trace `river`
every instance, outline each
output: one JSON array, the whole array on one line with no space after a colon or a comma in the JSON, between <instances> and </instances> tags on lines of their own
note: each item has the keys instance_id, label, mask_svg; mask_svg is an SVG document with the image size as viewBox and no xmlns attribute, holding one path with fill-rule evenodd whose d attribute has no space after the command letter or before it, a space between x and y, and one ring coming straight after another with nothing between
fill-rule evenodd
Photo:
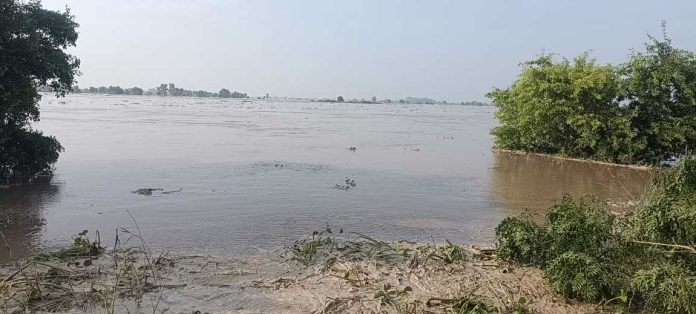
<instances>
[{"instance_id":1,"label":"river","mask_svg":"<svg viewBox=\"0 0 696 314\"><path fill-rule=\"evenodd\" d=\"M507 215L519 213L525 208L540 212L565 193L580 195L591 192L614 202L636 199L651 174L640 170L539 157L492 152L491 128L495 126L494 107L439 105L322 103L292 100L255 100L93 95L82 94L59 99L46 94L41 102L41 120L35 127L57 137L66 149L57 163L53 180L0 190L0 262L18 258L41 247L64 244L82 230L99 231L104 246L112 243L116 227L136 232L134 220L150 246L178 253L229 255L250 253L279 248L328 225L386 240L441 241L445 238L462 243L491 243L496 223ZM131 193L140 188L161 188L150 196ZM356 183L347 190L334 188L345 184L346 178Z\"/></svg>"}]
</instances>

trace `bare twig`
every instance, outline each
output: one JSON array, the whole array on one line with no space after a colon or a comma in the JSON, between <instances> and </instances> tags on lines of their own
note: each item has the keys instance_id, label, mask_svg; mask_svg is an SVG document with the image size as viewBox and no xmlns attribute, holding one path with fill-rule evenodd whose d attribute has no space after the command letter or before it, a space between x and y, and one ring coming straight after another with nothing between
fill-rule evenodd
<instances>
[{"instance_id":1,"label":"bare twig","mask_svg":"<svg viewBox=\"0 0 696 314\"><path fill-rule=\"evenodd\" d=\"M691 253L696 254L696 246L691 246L675 244L670 244L654 242L634 240L630 242L641 244L644 244L657 246L661 246L675 248L685 250Z\"/></svg>"}]
</instances>

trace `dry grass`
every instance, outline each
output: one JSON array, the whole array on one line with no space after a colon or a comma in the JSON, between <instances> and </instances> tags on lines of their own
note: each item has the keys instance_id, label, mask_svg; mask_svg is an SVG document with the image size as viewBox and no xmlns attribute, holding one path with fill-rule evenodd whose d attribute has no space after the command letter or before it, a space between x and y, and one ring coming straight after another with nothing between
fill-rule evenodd
<instances>
[{"instance_id":1,"label":"dry grass","mask_svg":"<svg viewBox=\"0 0 696 314\"><path fill-rule=\"evenodd\" d=\"M113 248L107 251L103 249L98 241L90 242L86 237L86 230L74 238L74 243L69 247L42 253L18 262L4 270L12 270L6 276L0 275L0 313L49 312L60 312L74 309L93 312L114 313L119 299L132 299L138 308L147 301L147 307L156 310L160 301L155 292L159 291L160 296L166 279L164 273L172 264L163 252L153 255L143 238L138 227L137 233L123 229L117 230ZM132 246L128 243L136 240L138 245Z\"/></svg>"}]
</instances>

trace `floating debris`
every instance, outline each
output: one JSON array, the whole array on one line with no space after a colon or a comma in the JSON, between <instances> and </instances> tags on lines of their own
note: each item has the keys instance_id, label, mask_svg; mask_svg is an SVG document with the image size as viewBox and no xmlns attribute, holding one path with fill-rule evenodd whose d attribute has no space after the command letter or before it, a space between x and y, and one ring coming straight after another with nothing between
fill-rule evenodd
<instances>
[{"instance_id":1,"label":"floating debris","mask_svg":"<svg viewBox=\"0 0 696 314\"><path fill-rule=\"evenodd\" d=\"M156 192L162 192L158 194L171 194L180 192L184 189L182 187L177 190L164 191L164 189L160 188L142 188L134 191L132 191L132 193L146 196L151 196Z\"/></svg>"},{"instance_id":2,"label":"floating debris","mask_svg":"<svg viewBox=\"0 0 696 314\"><path fill-rule=\"evenodd\" d=\"M177 189L179 190L164 191L160 194L169 194L181 192L184 189L182 188Z\"/></svg>"},{"instance_id":3,"label":"floating debris","mask_svg":"<svg viewBox=\"0 0 696 314\"><path fill-rule=\"evenodd\" d=\"M159 191L163 191L163 189L159 188L143 188L132 191L132 193L146 196L150 196L155 192Z\"/></svg>"},{"instance_id":4,"label":"floating debris","mask_svg":"<svg viewBox=\"0 0 696 314\"><path fill-rule=\"evenodd\" d=\"M346 183L344 185L338 184L337 184L333 187L336 189L342 190L346 190L346 191L352 188L356 188L356 184L354 180L352 179L346 178L344 182Z\"/></svg>"}]
</instances>

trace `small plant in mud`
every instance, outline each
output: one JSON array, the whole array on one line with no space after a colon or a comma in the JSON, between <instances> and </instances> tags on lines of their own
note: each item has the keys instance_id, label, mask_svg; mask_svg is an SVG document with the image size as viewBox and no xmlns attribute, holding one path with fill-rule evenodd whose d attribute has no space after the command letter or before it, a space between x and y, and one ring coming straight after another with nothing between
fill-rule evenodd
<instances>
[{"instance_id":1,"label":"small plant in mud","mask_svg":"<svg viewBox=\"0 0 696 314\"><path fill-rule=\"evenodd\" d=\"M464 262L470 259L468 254L463 250L461 246L454 244L448 240L444 240L444 245L435 247L433 251L429 252L425 257L433 259L441 260L447 264Z\"/></svg>"},{"instance_id":2,"label":"small plant in mud","mask_svg":"<svg viewBox=\"0 0 696 314\"><path fill-rule=\"evenodd\" d=\"M387 305L393 307L398 313L400 310L400 302L407 300L410 292L412 292L412 288L409 286L404 287L403 289L399 289L390 285L391 284L385 284L382 289L375 293L374 298L380 302L380 305Z\"/></svg>"},{"instance_id":3,"label":"small plant in mud","mask_svg":"<svg viewBox=\"0 0 696 314\"><path fill-rule=\"evenodd\" d=\"M344 184L337 184L333 187L336 189L342 190L346 190L346 191L352 188L355 188L356 186L355 180L348 178L346 178L344 182L346 183Z\"/></svg>"},{"instance_id":4,"label":"small plant in mud","mask_svg":"<svg viewBox=\"0 0 696 314\"><path fill-rule=\"evenodd\" d=\"M95 257L102 253L104 249L100 243L99 236L97 231L97 240L91 242L87 235L88 230L83 230L83 231L74 236L73 236L71 245L65 248L62 248L51 251L43 252L34 255L33 259L39 261L56 260L64 260L85 257Z\"/></svg>"},{"instance_id":5,"label":"small plant in mud","mask_svg":"<svg viewBox=\"0 0 696 314\"><path fill-rule=\"evenodd\" d=\"M332 236L325 236L328 234L332 234L331 228L327 225L325 229L321 231L314 231L311 237L297 241L292 245L290 247L288 251L290 255L290 259L298 262L306 266L310 264L314 259L319 249L326 246L333 244L334 240Z\"/></svg>"},{"instance_id":6,"label":"small plant in mud","mask_svg":"<svg viewBox=\"0 0 696 314\"><path fill-rule=\"evenodd\" d=\"M352 152L356 152L357 150L358 149L354 146L352 146L347 149Z\"/></svg>"}]
</instances>

